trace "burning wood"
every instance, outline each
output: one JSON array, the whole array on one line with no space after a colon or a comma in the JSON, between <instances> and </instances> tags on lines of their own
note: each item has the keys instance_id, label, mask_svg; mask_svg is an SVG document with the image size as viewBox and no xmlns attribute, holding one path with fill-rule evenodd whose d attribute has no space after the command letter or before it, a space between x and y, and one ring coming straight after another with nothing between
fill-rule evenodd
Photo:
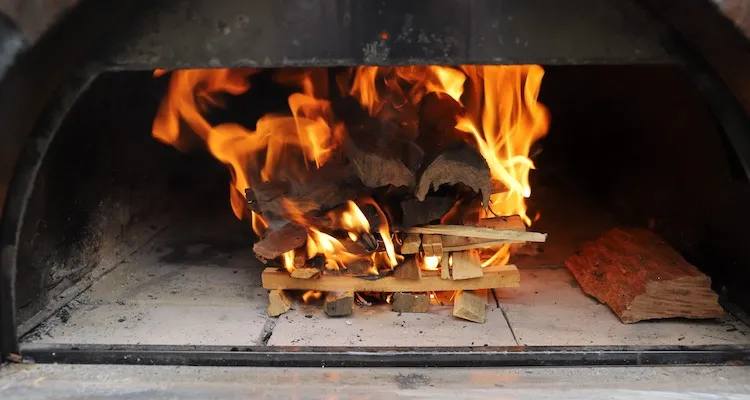
<instances>
[{"instance_id":1,"label":"burning wood","mask_svg":"<svg viewBox=\"0 0 750 400\"><path fill-rule=\"evenodd\" d=\"M418 280L401 279L391 276L385 276L378 279L366 279L345 275L322 275L316 279L294 279L285 271L275 268L266 268L262 274L262 284L265 289L314 290L327 292L332 291L395 292L418 292L467 290L496 288L517 287L520 281L520 276L516 267L509 264L484 268L482 276L474 279L452 280L442 279L438 271L422 271L422 277Z\"/></svg>"},{"instance_id":2,"label":"burning wood","mask_svg":"<svg viewBox=\"0 0 750 400\"><path fill-rule=\"evenodd\" d=\"M410 298L424 302L424 296L407 292L470 290L518 285L518 271L507 263L509 243L544 242L546 235L522 229L532 221L526 216L525 199L532 194L527 175L534 166L528 155L532 143L546 133L549 116L537 98L543 72L539 66L464 66L459 68L436 66L385 67L367 66L342 71L335 76L337 85L328 84L329 71L302 70L291 74L277 74L275 81L293 88L286 113L270 112L258 119L253 128L234 123L215 123L206 115L228 95L240 95L250 91L249 77L257 70L189 70L173 72L168 96L164 99L153 125L154 138L184 150L198 137L208 151L229 168L231 176L230 199L235 216L249 220L260 239L253 247L257 257L271 265L282 265L286 271L267 268L263 273L263 286L272 289L268 314L287 309L283 289L299 289L347 293L354 291L399 292L400 303ZM326 312L337 315L351 313L351 295L329 294L326 298ZM476 249L494 250L496 254L479 259ZM519 215L509 219L486 218L493 215ZM450 279L441 279L438 269L442 262L444 273Z\"/></svg>"},{"instance_id":3,"label":"burning wood","mask_svg":"<svg viewBox=\"0 0 750 400\"><path fill-rule=\"evenodd\" d=\"M400 253L404 255L411 254L415 254L419 252L421 245L421 236L415 233L413 234L407 234L404 238L400 248Z\"/></svg>"},{"instance_id":4,"label":"burning wood","mask_svg":"<svg viewBox=\"0 0 750 400\"><path fill-rule=\"evenodd\" d=\"M415 199L410 199L401 202L402 217L401 226L408 227L433 223L442 218L452 207L456 201L455 199L448 197L429 196L422 201Z\"/></svg>"},{"instance_id":5,"label":"burning wood","mask_svg":"<svg viewBox=\"0 0 750 400\"><path fill-rule=\"evenodd\" d=\"M422 252L425 257L440 256L443 254L442 240L440 235L426 234L422 236L421 244Z\"/></svg>"},{"instance_id":6,"label":"burning wood","mask_svg":"<svg viewBox=\"0 0 750 400\"><path fill-rule=\"evenodd\" d=\"M567 260L565 264L576 278L584 292L607 304L624 323L633 323L643 320L663 318L719 318L725 313L718 303L718 295L711 290L710 279L687 261L653 232L642 229L612 229L593 242L585 244L581 250Z\"/></svg>"},{"instance_id":7,"label":"burning wood","mask_svg":"<svg viewBox=\"0 0 750 400\"><path fill-rule=\"evenodd\" d=\"M479 256L476 251L461 251L444 254L440 263L441 278L446 279L459 280L476 278L483 276L483 270Z\"/></svg>"},{"instance_id":8,"label":"burning wood","mask_svg":"<svg viewBox=\"0 0 750 400\"><path fill-rule=\"evenodd\" d=\"M290 272L290 277L297 279L310 279L318 276L322 272L316 268L302 267L304 268L296 268Z\"/></svg>"},{"instance_id":9,"label":"burning wood","mask_svg":"<svg viewBox=\"0 0 750 400\"><path fill-rule=\"evenodd\" d=\"M488 249L497 248L509 242L506 240L498 240L474 237L445 235L442 237L443 251L448 252L475 249ZM503 230L509 230L526 231L525 225L519 216L510 216L508 217L499 217L480 219L476 225L482 227Z\"/></svg>"},{"instance_id":10,"label":"burning wood","mask_svg":"<svg viewBox=\"0 0 750 400\"><path fill-rule=\"evenodd\" d=\"M403 187L412 188L415 183L415 178L413 172L400 160L383 156L373 152L367 152L360 150L354 143L349 143L345 148L348 157L352 164L357 175L365 186L372 188L387 186Z\"/></svg>"},{"instance_id":11,"label":"burning wood","mask_svg":"<svg viewBox=\"0 0 750 400\"><path fill-rule=\"evenodd\" d=\"M256 255L264 260L270 260L278 257L287 252L295 250L297 248L305 245L307 238L307 230L302 226L292 223L287 223L281 228L273 230L269 230L263 238L254 244L253 249Z\"/></svg>"},{"instance_id":12,"label":"burning wood","mask_svg":"<svg viewBox=\"0 0 750 400\"><path fill-rule=\"evenodd\" d=\"M481 227L458 225L427 225L429 226L406 228L405 232L409 233L434 234L448 236L455 236L482 239L487 239L510 242L545 242L547 235L543 233L522 231L509 229L497 229Z\"/></svg>"},{"instance_id":13,"label":"burning wood","mask_svg":"<svg viewBox=\"0 0 750 400\"><path fill-rule=\"evenodd\" d=\"M464 146L458 149L448 151L438 156L425 170L421 176L414 195L423 202L430 189L437 189L442 185L447 184L451 185L462 184L481 194L485 205L489 203L491 177L487 164L476 151Z\"/></svg>"},{"instance_id":14,"label":"burning wood","mask_svg":"<svg viewBox=\"0 0 750 400\"><path fill-rule=\"evenodd\" d=\"M413 257L407 259L395 267L393 271L393 276L398 279L405 279L418 280L422 277L420 268L415 258Z\"/></svg>"}]
</instances>

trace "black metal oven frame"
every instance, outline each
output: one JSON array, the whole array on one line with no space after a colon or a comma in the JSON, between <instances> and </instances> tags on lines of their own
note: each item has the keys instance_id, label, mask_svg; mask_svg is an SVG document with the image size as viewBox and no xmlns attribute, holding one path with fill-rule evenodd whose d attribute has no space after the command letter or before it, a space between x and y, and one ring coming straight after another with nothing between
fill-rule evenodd
<instances>
[{"instance_id":1,"label":"black metal oven frame","mask_svg":"<svg viewBox=\"0 0 750 400\"><path fill-rule=\"evenodd\" d=\"M685 39L659 6L660 1L574 0L562 4L555 0L380 1L346 0L268 0L249 2L236 0L193 0L181 2L157 1L108 2L84 1L31 48L19 53L6 45L20 36L0 20L4 53L0 57L15 59L0 83L0 114L3 154L13 173L0 176L0 186L9 188L0 197L0 356L18 353L35 362L210 365L314 366L453 366L558 365L610 365L747 363L750 358L749 346L573 347L391 348L311 348L79 345L19 345L15 314L15 281L20 230L37 172L64 117L93 79L103 71L163 68L260 66L264 67L301 66L506 63L581 64L680 64L686 69L705 98L746 176L750 174L750 126L746 113L697 46ZM746 51L747 41L724 28L729 38L722 44L735 51ZM704 13L702 1L685 1L685 5Z\"/></svg>"}]
</instances>

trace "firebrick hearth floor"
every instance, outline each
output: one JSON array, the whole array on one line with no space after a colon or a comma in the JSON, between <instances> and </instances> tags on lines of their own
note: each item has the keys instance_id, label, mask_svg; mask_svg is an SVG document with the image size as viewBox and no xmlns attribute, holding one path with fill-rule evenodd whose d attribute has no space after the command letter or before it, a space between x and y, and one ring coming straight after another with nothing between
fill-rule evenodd
<instances>
[{"instance_id":1,"label":"firebrick hearth floor","mask_svg":"<svg viewBox=\"0 0 750 400\"><path fill-rule=\"evenodd\" d=\"M521 273L520 288L498 290L501 306L489 305L485 325L452 318L450 307L434 307L429 314L396 314L386 306L355 306L354 315L346 318L328 318L318 307L296 304L294 309L278 318L268 318L265 311L268 297L260 282L262 267L252 254L245 225L232 220L233 216L197 215L184 219L185 212L177 211L170 227L149 240L65 307L24 337L25 341L40 343L123 344L265 345L274 346L423 346L578 345L663 345L750 344L750 329L731 315L720 321L658 321L623 325L608 308L583 293L562 263L582 242L593 238L616 224L612 217L574 190L565 191L539 185L537 192L551 203L540 205L546 212L535 228L550 235L542 253L515 259ZM557 213L555 204L575 205ZM570 188L575 185L563 184L554 187Z\"/></svg>"},{"instance_id":2,"label":"firebrick hearth floor","mask_svg":"<svg viewBox=\"0 0 750 400\"><path fill-rule=\"evenodd\" d=\"M217 245L209 233L198 231L175 236L167 231L99 280L70 304L27 336L24 340L40 343L201 344L233 345L392 346L573 345L750 344L750 329L732 317L719 321L659 321L625 325L605 306L584 295L566 269L553 266L546 260L536 267L530 259L521 264L521 288L498 291L502 308L490 304L485 325L451 318L450 307L438 307L428 314L399 314L392 312L385 306L356 306L353 316L345 318L327 318L317 306L296 305L294 309L277 319L265 316L266 293L260 286L261 266L253 259L248 246L233 244ZM182 242L174 243L173 237L182 237ZM552 249L548 253L560 252Z\"/></svg>"}]
</instances>

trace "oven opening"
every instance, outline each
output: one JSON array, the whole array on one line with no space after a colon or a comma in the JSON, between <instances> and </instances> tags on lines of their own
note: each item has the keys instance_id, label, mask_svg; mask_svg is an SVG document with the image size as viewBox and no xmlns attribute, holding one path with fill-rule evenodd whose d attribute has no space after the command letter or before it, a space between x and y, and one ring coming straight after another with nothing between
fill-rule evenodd
<instances>
[{"instance_id":1,"label":"oven opening","mask_svg":"<svg viewBox=\"0 0 750 400\"><path fill-rule=\"evenodd\" d=\"M287 347L304 346L474 348L501 346L647 346L748 345L750 333L737 304L747 304L735 261L746 256L747 192L735 178L737 167L708 110L680 68L669 66L411 65L314 68L202 69L103 73L89 87L66 118L37 179L23 226L16 291L20 336L26 345L191 345Z\"/></svg>"}]
</instances>

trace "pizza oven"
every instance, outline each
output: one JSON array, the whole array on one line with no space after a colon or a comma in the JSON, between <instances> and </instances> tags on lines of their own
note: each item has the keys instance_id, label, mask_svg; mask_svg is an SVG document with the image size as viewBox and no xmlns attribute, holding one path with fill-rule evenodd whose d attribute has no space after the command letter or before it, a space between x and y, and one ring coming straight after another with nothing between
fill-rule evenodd
<instances>
[{"instance_id":1,"label":"pizza oven","mask_svg":"<svg viewBox=\"0 0 750 400\"><path fill-rule=\"evenodd\" d=\"M723 13L744 24L728 3L644 1L472 1L190 0L119 2L69 1L53 5L9 4L0 23L0 119L3 123L0 169L0 332L3 359L18 362L287 366L457 366L705 364L745 363L750 355L749 307L750 141L747 38Z\"/></svg>"}]
</instances>

